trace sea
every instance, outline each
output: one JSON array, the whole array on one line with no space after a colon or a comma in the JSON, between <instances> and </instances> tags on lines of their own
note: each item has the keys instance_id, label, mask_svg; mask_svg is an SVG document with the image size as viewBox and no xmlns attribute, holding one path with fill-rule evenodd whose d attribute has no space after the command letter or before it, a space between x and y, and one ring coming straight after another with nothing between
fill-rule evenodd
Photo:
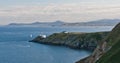
<instances>
[{"instance_id":1,"label":"sea","mask_svg":"<svg viewBox=\"0 0 120 63\"><path fill-rule=\"evenodd\" d=\"M113 27L114 26L88 26L72 27L23 27L25 26L21 27L17 27L13 26L15 27L5 26L0 26L0 63L75 63L75 62L88 56L92 53L91 51L83 50L78 50L72 49L68 47L60 46L56 46L40 44L31 42L28 41L34 39L36 37L41 34L44 34L48 36L54 33L59 33L63 31L72 32L94 32L107 31L111 31Z\"/></svg>"}]
</instances>

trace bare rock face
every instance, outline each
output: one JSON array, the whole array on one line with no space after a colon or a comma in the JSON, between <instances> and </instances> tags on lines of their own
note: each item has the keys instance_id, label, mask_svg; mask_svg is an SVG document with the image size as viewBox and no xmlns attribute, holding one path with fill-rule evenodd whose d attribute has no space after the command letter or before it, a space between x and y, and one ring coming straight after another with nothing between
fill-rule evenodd
<instances>
[{"instance_id":1,"label":"bare rock face","mask_svg":"<svg viewBox=\"0 0 120 63\"><path fill-rule=\"evenodd\" d=\"M75 63L95 63L105 52L105 48L107 44L108 43L104 42L100 44L99 44L92 54L88 57L81 60Z\"/></svg>"},{"instance_id":2,"label":"bare rock face","mask_svg":"<svg viewBox=\"0 0 120 63\"><path fill-rule=\"evenodd\" d=\"M88 57L81 60L75 63L96 63L97 60L98 62L99 58L100 60L102 56L109 52L109 51L112 47L112 46L118 42L117 40L120 40L120 23L117 25L116 26L109 34L105 39L102 40L104 41L101 41L92 54ZM112 54L112 53L111 52L111 54ZM101 62L100 61L100 63L101 63Z\"/></svg>"}]
</instances>

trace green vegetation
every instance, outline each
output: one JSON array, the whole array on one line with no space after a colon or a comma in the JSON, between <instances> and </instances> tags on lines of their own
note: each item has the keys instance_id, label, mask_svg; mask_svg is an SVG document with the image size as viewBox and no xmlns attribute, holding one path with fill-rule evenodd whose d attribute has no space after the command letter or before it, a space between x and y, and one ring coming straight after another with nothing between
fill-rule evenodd
<instances>
[{"instance_id":1,"label":"green vegetation","mask_svg":"<svg viewBox=\"0 0 120 63\"><path fill-rule=\"evenodd\" d=\"M88 57L81 60L75 63L120 63L120 23L115 27L114 28L108 35L109 36L107 36L103 39L104 40L100 42L97 47L92 54Z\"/></svg>"},{"instance_id":2,"label":"green vegetation","mask_svg":"<svg viewBox=\"0 0 120 63\"><path fill-rule=\"evenodd\" d=\"M96 62L97 63L119 63L120 61L120 38L117 42L116 40L117 43L106 53L100 58L101 59Z\"/></svg>"},{"instance_id":3,"label":"green vegetation","mask_svg":"<svg viewBox=\"0 0 120 63\"><path fill-rule=\"evenodd\" d=\"M111 46L115 44L116 42L116 41L120 39L120 24L118 24L111 32L106 39L107 43L108 41L108 46Z\"/></svg>"},{"instance_id":4,"label":"green vegetation","mask_svg":"<svg viewBox=\"0 0 120 63\"><path fill-rule=\"evenodd\" d=\"M79 33L73 32L69 33L65 33L61 32L63 33L55 33L49 36L45 39L43 39L41 40L39 36L34 39L33 41L39 43L50 44L59 45L63 45L68 46L72 48L81 48L88 49L92 50L95 49L99 41L100 41L104 38L106 37L109 32L103 32L89 33Z\"/></svg>"},{"instance_id":5,"label":"green vegetation","mask_svg":"<svg viewBox=\"0 0 120 63\"><path fill-rule=\"evenodd\" d=\"M70 47L79 48L83 48L91 50L95 50L94 49L96 50L88 57L81 60L75 63L120 63L120 22L110 33L108 32L104 32L88 33L55 33L49 36L45 39L40 38L39 36L37 37L33 40L32 41L39 43L50 44L61 45L65 45ZM97 44L98 46L96 49Z\"/></svg>"},{"instance_id":6,"label":"green vegetation","mask_svg":"<svg viewBox=\"0 0 120 63\"><path fill-rule=\"evenodd\" d=\"M120 24L118 24L112 31L106 39L106 40L108 43L107 44L109 49L110 46L111 49L104 54L96 63L120 63Z\"/></svg>"}]
</instances>

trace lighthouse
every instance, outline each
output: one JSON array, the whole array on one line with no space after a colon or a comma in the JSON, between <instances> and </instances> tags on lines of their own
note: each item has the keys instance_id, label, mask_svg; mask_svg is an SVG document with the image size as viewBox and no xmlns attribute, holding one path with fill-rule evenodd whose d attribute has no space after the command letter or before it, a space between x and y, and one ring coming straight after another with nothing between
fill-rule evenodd
<instances>
[{"instance_id":1,"label":"lighthouse","mask_svg":"<svg viewBox=\"0 0 120 63\"><path fill-rule=\"evenodd\" d=\"M39 35L43 38L44 38L48 37L45 35L41 35L41 34Z\"/></svg>"}]
</instances>

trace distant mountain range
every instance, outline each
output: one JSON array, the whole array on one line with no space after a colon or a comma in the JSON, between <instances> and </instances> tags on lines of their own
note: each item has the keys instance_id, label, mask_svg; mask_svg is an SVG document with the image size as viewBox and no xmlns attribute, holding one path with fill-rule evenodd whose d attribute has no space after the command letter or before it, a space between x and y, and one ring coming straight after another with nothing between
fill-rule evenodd
<instances>
[{"instance_id":1,"label":"distant mountain range","mask_svg":"<svg viewBox=\"0 0 120 63\"><path fill-rule=\"evenodd\" d=\"M7 25L10 26L44 26L42 27L47 26L62 26L62 25L66 23L61 21L56 21L54 22L37 22L25 24L26 23L11 23Z\"/></svg>"},{"instance_id":2,"label":"distant mountain range","mask_svg":"<svg viewBox=\"0 0 120 63\"><path fill-rule=\"evenodd\" d=\"M93 21L87 22L83 22L71 23L67 23L62 21L48 22L37 22L25 24L26 23L11 23L7 25L10 26L53 26L51 27L58 26L114 26L118 23L120 22L120 19L102 19L100 20Z\"/></svg>"},{"instance_id":3,"label":"distant mountain range","mask_svg":"<svg viewBox=\"0 0 120 63\"><path fill-rule=\"evenodd\" d=\"M118 23L120 22L120 19L103 19L99 20L87 22L77 23L72 23L64 24L67 26L72 26L70 25L75 26L114 26Z\"/></svg>"}]
</instances>

